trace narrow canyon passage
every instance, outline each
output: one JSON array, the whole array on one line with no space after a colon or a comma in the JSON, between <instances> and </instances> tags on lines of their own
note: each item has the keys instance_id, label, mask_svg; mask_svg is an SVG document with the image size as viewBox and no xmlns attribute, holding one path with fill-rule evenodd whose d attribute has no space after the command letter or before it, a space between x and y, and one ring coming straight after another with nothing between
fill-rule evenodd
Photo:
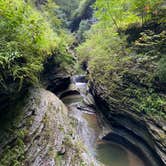
<instances>
[{"instance_id":1,"label":"narrow canyon passage","mask_svg":"<svg viewBox=\"0 0 166 166\"><path fill-rule=\"evenodd\" d=\"M166 0L51 0L0 0L0 166L166 166Z\"/></svg>"},{"instance_id":2,"label":"narrow canyon passage","mask_svg":"<svg viewBox=\"0 0 166 166\"><path fill-rule=\"evenodd\" d=\"M105 166L145 166L145 163L136 155L132 152L121 145L111 141L107 141L100 138L103 128L101 124L99 123L95 107L93 106L94 102L93 98L88 89L88 87L86 81L81 77L83 76L73 76L71 86L70 84L69 89L62 93L61 96L62 101L67 105L70 111L70 116L74 117L78 122L78 135L82 137L82 140L84 143L89 152L89 155L92 155L97 162L95 163L98 165L102 164Z\"/></svg>"}]
</instances>

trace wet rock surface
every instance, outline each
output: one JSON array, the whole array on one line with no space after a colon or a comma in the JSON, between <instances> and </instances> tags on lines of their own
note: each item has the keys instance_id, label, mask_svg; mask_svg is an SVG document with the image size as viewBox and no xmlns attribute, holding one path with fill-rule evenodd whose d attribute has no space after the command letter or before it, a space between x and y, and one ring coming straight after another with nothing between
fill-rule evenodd
<instances>
[{"instance_id":1,"label":"wet rock surface","mask_svg":"<svg viewBox=\"0 0 166 166\"><path fill-rule=\"evenodd\" d=\"M17 165L46 166L68 166L89 165L93 165L92 161L86 159L86 150L81 145L81 141L79 137L75 135L76 133L76 120L71 117L69 117L67 108L55 95L50 92L43 89L33 89L30 91L30 95L26 101L26 105L23 105L20 110L19 117L17 114L17 123L13 122L1 132L0 143L1 150L0 153L1 160L0 161L0 165L5 166L19 164ZM12 129L12 131L9 130Z\"/></svg>"}]
</instances>

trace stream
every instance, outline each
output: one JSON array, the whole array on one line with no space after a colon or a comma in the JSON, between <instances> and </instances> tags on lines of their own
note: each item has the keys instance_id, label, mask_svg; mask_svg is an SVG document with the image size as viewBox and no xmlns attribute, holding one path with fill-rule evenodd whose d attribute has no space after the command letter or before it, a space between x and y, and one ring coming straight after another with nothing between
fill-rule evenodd
<instances>
[{"instance_id":1,"label":"stream","mask_svg":"<svg viewBox=\"0 0 166 166\"><path fill-rule=\"evenodd\" d=\"M66 91L61 94L61 99L66 105L69 108L70 112L70 116L74 117L78 122L78 127L77 132L79 136L81 136L82 139L90 155L91 155L96 159L98 163L102 163L105 166L145 166L145 163L135 154L121 145L111 141L105 140L100 136L103 132L103 127L101 123L99 121L98 117L96 113L96 109L94 101L92 96L89 92L89 90L86 81L85 81L83 76L73 76L72 79L70 86ZM111 133L111 128L110 131ZM100 165L102 164L97 164Z\"/></svg>"}]
</instances>

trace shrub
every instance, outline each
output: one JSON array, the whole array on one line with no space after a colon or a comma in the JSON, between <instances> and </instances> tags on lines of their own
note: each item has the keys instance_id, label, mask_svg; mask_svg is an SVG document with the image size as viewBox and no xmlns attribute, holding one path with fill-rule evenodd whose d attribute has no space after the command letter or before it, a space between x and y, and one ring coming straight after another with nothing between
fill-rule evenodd
<instances>
[{"instance_id":1,"label":"shrub","mask_svg":"<svg viewBox=\"0 0 166 166\"><path fill-rule=\"evenodd\" d=\"M55 50L58 44L59 39L56 33L53 32L49 23L40 12L27 2L20 0L10 1L12 0L0 0L0 93L9 95L16 92L20 91L24 85L30 85L38 83L38 73L42 70L43 66L42 64L44 60L47 56L52 54L53 50Z\"/></svg>"}]
</instances>

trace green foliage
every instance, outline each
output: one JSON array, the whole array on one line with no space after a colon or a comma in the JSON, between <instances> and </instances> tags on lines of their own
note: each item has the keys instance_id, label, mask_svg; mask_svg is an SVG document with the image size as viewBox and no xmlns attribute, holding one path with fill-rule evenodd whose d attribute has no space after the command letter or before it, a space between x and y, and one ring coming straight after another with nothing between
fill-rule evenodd
<instances>
[{"instance_id":1,"label":"green foliage","mask_svg":"<svg viewBox=\"0 0 166 166\"><path fill-rule=\"evenodd\" d=\"M118 1L114 0L110 1L104 0L97 0L95 6L97 8L96 17L100 19L99 20L106 22L107 22L107 24L115 26L118 31L120 28L125 26L129 24L134 22L139 21L139 19L137 15L132 12L131 7L131 2L124 0Z\"/></svg>"},{"instance_id":2,"label":"green foliage","mask_svg":"<svg viewBox=\"0 0 166 166\"><path fill-rule=\"evenodd\" d=\"M166 119L166 115L164 111L166 105L166 101L164 96L158 94L152 89L140 88L135 86L135 85L131 85L127 88L126 88L124 92L128 95L133 97L129 99L124 98L123 100L127 103L129 103L133 109L134 110L138 112L139 112L149 115L147 116L152 116L158 118L162 118Z\"/></svg>"},{"instance_id":3,"label":"green foliage","mask_svg":"<svg viewBox=\"0 0 166 166\"><path fill-rule=\"evenodd\" d=\"M166 58L164 54L163 58L160 59L158 67L158 72L159 78L162 83L166 83Z\"/></svg>"},{"instance_id":4,"label":"green foliage","mask_svg":"<svg viewBox=\"0 0 166 166\"><path fill-rule=\"evenodd\" d=\"M74 10L78 8L80 1L81 0L67 0L69 1L63 0L55 0L56 3L60 6L61 10L63 10L67 17L71 17L72 15Z\"/></svg>"},{"instance_id":5,"label":"green foliage","mask_svg":"<svg viewBox=\"0 0 166 166\"><path fill-rule=\"evenodd\" d=\"M56 12L58 16L62 21L65 26L65 27L69 27L71 21L75 11L78 7L81 0L66 0L68 1L64 0L54 0L57 4L58 6L59 4L59 8L56 11Z\"/></svg>"},{"instance_id":6,"label":"green foliage","mask_svg":"<svg viewBox=\"0 0 166 166\"><path fill-rule=\"evenodd\" d=\"M21 90L23 84L34 84L38 81L37 76L38 78L38 74L42 69L42 63L46 56L52 53L52 52L56 47L58 43L57 40L57 36L51 29L49 24L41 14L41 13L34 8L29 4L21 0L9 1L11 0L4 0L6 1L1 0L0 3L0 64L0 72L1 70L0 79L1 91L5 90L7 94L16 90Z\"/></svg>"},{"instance_id":7,"label":"green foliage","mask_svg":"<svg viewBox=\"0 0 166 166\"><path fill-rule=\"evenodd\" d=\"M134 49L139 53L143 54L145 58L147 57L150 61L151 57L155 57L153 58L156 59L157 63L157 67L158 66L155 72L156 77L158 77L160 82L162 83L166 83L166 59L165 55L166 49L165 45L166 41L166 35L165 31L160 32L162 33L156 34L150 30L146 30L140 34L140 38L139 39L135 41L134 45ZM153 59L152 61L154 61Z\"/></svg>"},{"instance_id":8,"label":"green foliage","mask_svg":"<svg viewBox=\"0 0 166 166\"><path fill-rule=\"evenodd\" d=\"M55 0L47 0L47 3L42 4L44 5L41 4L40 9L42 13L45 18L50 24L51 28L56 32L58 32L61 28L61 23L62 25L60 18L59 20L56 12L56 9L57 11L59 7L58 6L54 1Z\"/></svg>"},{"instance_id":9,"label":"green foliage","mask_svg":"<svg viewBox=\"0 0 166 166\"><path fill-rule=\"evenodd\" d=\"M150 1L129 1L125 0L117 1L97 0L94 6L97 10L95 15L99 21L97 24L93 25L90 31L86 35L86 41L79 46L77 51L81 65L86 62L88 63L89 78L99 90L101 96L108 100L113 109L121 109L123 106L131 108L126 108L137 112L144 113L149 116L157 117L161 117L164 115L165 107L165 96L156 91L156 88L154 84L156 77L160 77L160 81L164 82L166 73L165 68L165 58L163 57L165 52L165 33L162 26L158 25L163 18L158 17L158 13L163 1L158 1L154 0ZM124 33L126 29L134 24L138 25L139 32L137 39L129 46L126 39L128 36ZM140 25L146 22L146 27L141 27ZM160 27L160 30L156 32L155 27ZM147 23L153 21L152 25ZM157 16L153 17L155 13L155 11ZM151 91L145 89L153 89Z\"/></svg>"},{"instance_id":10,"label":"green foliage","mask_svg":"<svg viewBox=\"0 0 166 166\"><path fill-rule=\"evenodd\" d=\"M102 72L101 68L103 71L103 73L100 74L103 76L103 74L106 69L107 69L107 72L110 68L114 68L117 62L120 60L119 55L120 55L124 56L124 60L125 59L125 55L127 51L125 41L126 41L125 36L123 38L118 35L113 29L101 27L99 28L100 25L96 25L95 24L89 33L87 33L88 38L86 41L86 42L79 46L78 50L79 56L79 58L81 62L86 61L88 61L89 65L90 68L95 71L98 68L99 71ZM103 64L104 68L104 69L101 67ZM93 68L97 67L96 68L96 69ZM106 71L105 74L107 73Z\"/></svg>"},{"instance_id":11,"label":"green foliage","mask_svg":"<svg viewBox=\"0 0 166 166\"><path fill-rule=\"evenodd\" d=\"M161 117L166 118L166 114L164 112L164 106L166 105L165 98L160 97L158 94L153 93L149 95L149 94L148 92L148 96L147 96L143 99L144 98L140 98L141 100L139 107L139 110L143 111L148 114L150 115L157 116Z\"/></svg>"},{"instance_id":12,"label":"green foliage","mask_svg":"<svg viewBox=\"0 0 166 166\"><path fill-rule=\"evenodd\" d=\"M60 7L56 9L57 16L61 19L63 27L66 28L71 29L71 31L75 31L78 30L79 25L82 19L86 19L90 16L92 15L92 11L90 11L89 7L93 4L95 0L62 0L54 0L57 4Z\"/></svg>"},{"instance_id":13,"label":"green foliage","mask_svg":"<svg viewBox=\"0 0 166 166\"><path fill-rule=\"evenodd\" d=\"M160 21L161 18L157 16L160 14L161 7L164 3L164 1L162 0L149 0L151 1L147 0L146 1L144 0L140 0L138 1L134 0L132 6L133 9L136 14L141 17L142 24L150 20Z\"/></svg>"},{"instance_id":14,"label":"green foliage","mask_svg":"<svg viewBox=\"0 0 166 166\"><path fill-rule=\"evenodd\" d=\"M11 0L0 0L0 72L0 93L8 95L14 94L22 90L22 87L37 84L38 82L39 73L43 70L43 63L46 59L48 57L53 54L56 56L56 52L57 53L65 58L70 56L67 49L69 42L72 42L72 39L62 30L60 30L60 22L57 18L55 14L55 9L58 7L51 1L41 7L40 11L36 9L31 2L25 2L21 0L9 1ZM61 57L61 61L58 62L60 63L63 61L63 57Z\"/></svg>"},{"instance_id":15,"label":"green foliage","mask_svg":"<svg viewBox=\"0 0 166 166\"><path fill-rule=\"evenodd\" d=\"M136 51L140 53L146 53L146 55L154 56L162 54L164 54L166 50L165 46L166 38L166 33L165 31L161 31L161 33L157 34L153 31L151 30L147 30L145 31L140 33L140 35L139 39L136 40L134 44L135 48Z\"/></svg>"},{"instance_id":16,"label":"green foliage","mask_svg":"<svg viewBox=\"0 0 166 166\"><path fill-rule=\"evenodd\" d=\"M160 21L160 18L158 17L162 4L164 4L164 1L162 0L149 0L151 1L145 0L139 0L141 1L135 0L122 0L118 1L114 0L109 1L105 0L97 0L95 4L95 8L97 9L96 16L101 21L107 22L107 24L112 25L114 25L117 29L118 30L121 28L127 27L129 24L137 22L141 22L142 24L147 21L151 19L155 19L156 21L157 17Z\"/></svg>"},{"instance_id":17,"label":"green foliage","mask_svg":"<svg viewBox=\"0 0 166 166\"><path fill-rule=\"evenodd\" d=\"M58 43L58 49L55 49L53 52L52 56L48 57L47 61L45 63L45 69L50 71L54 69L54 71L56 66L56 71L60 71L61 73L68 74L72 74L73 70L74 60L72 53L70 49L71 46L74 41L74 37L66 32L62 30L59 30L58 32L60 37Z\"/></svg>"},{"instance_id":18,"label":"green foliage","mask_svg":"<svg viewBox=\"0 0 166 166\"><path fill-rule=\"evenodd\" d=\"M21 161L24 160L24 155L25 145L22 138L17 138L16 142L14 143L16 144L13 148L9 147L8 146L4 152L4 156L1 159L0 163L2 166L11 165L17 166L21 165Z\"/></svg>"},{"instance_id":19,"label":"green foliage","mask_svg":"<svg viewBox=\"0 0 166 166\"><path fill-rule=\"evenodd\" d=\"M89 20L82 20L81 22L78 30L76 36L78 42L82 42L85 41L85 35L86 31L88 31L89 30L91 26L89 22L87 21Z\"/></svg>"}]
</instances>

